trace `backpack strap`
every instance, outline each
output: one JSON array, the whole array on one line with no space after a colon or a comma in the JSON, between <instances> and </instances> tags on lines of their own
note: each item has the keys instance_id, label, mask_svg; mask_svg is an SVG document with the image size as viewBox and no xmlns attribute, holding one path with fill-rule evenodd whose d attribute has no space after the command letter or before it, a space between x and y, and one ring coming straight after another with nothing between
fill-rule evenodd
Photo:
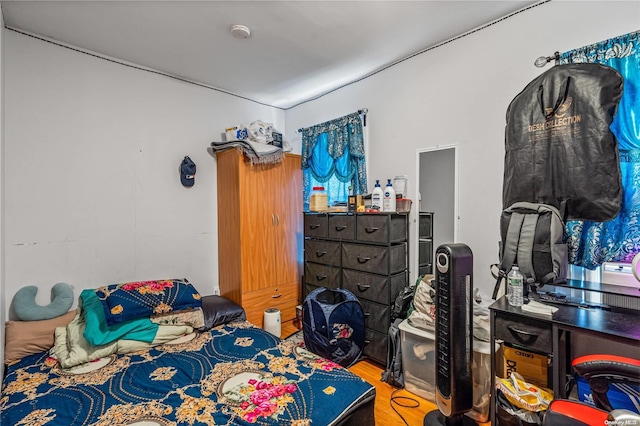
<instances>
[{"instance_id":1,"label":"backpack strap","mask_svg":"<svg viewBox=\"0 0 640 426\"><path fill-rule=\"evenodd\" d=\"M510 270L515 260L518 253L520 234L524 219L524 214L514 211L513 206L504 211L512 213L511 214L505 240L503 243L503 251L500 266L500 270L504 272Z\"/></svg>"},{"instance_id":2,"label":"backpack strap","mask_svg":"<svg viewBox=\"0 0 640 426\"><path fill-rule=\"evenodd\" d=\"M563 216L560 210L565 208L564 204L558 209L554 206L543 204L539 206L539 212L550 212L557 220L551 220L550 225L550 235L552 259L556 259L558 256L556 252L557 249L553 246L553 242L564 241L565 225L563 220ZM558 276L560 272L554 263L554 270L543 277L540 277L540 282L553 282Z\"/></svg>"},{"instance_id":3,"label":"backpack strap","mask_svg":"<svg viewBox=\"0 0 640 426\"><path fill-rule=\"evenodd\" d=\"M537 222L539 217L539 212L525 214L522 223L517 250L518 254L517 258L519 267L525 278L530 282L535 282L535 273L532 260L533 246Z\"/></svg>"}]
</instances>

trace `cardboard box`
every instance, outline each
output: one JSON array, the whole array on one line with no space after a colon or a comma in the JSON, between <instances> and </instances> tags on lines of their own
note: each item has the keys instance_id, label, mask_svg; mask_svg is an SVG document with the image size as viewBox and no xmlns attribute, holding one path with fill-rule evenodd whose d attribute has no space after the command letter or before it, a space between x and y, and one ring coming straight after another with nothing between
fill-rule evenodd
<instances>
[{"instance_id":1,"label":"cardboard box","mask_svg":"<svg viewBox=\"0 0 640 426\"><path fill-rule=\"evenodd\" d=\"M297 305L296 308L296 317L294 321L294 324L298 330L302 330L303 326L303 309L302 305Z\"/></svg>"},{"instance_id":2,"label":"cardboard box","mask_svg":"<svg viewBox=\"0 0 640 426\"><path fill-rule=\"evenodd\" d=\"M510 376L511 372L516 372L522 376L525 380L532 384L543 387L549 388L549 379L550 359L547 355L542 355L505 345L503 345L503 368L501 376L505 378Z\"/></svg>"}]
</instances>

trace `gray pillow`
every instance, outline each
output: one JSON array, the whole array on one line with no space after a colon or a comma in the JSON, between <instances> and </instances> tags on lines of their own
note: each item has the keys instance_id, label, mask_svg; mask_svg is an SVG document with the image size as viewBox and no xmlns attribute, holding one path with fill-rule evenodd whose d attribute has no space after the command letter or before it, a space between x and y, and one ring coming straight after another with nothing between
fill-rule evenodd
<instances>
[{"instance_id":1,"label":"gray pillow","mask_svg":"<svg viewBox=\"0 0 640 426\"><path fill-rule=\"evenodd\" d=\"M215 295L210 295L201 297L205 326L204 324L204 329L209 329L219 325L238 320L246 320L246 315L244 309L236 303L221 296Z\"/></svg>"},{"instance_id":2,"label":"gray pillow","mask_svg":"<svg viewBox=\"0 0 640 426\"><path fill-rule=\"evenodd\" d=\"M13 308L16 315L20 320L27 321L47 320L58 317L68 312L74 302L73 289L69 284L63 283L56 283L52 289L52 302L45 306L41 306L36 303L35 298L39 288L35 286L27 286L20 289L15 295L13 301Z\"/></svg>"}]
</instances>

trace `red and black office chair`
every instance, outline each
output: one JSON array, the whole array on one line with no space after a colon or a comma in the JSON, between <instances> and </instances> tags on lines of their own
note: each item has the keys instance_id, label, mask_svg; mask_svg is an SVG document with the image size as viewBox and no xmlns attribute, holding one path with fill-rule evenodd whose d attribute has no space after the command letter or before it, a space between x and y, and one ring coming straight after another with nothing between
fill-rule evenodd
<instances>
[{"instance_id":1,"label":"red and black office chair","mask_svg":"<svg viewBox=\"0 0 640 426\"><path fill-rule=\"evenodd\" d=\"M554 425L571 426L618 424L640 424L640 415L629 410L619 409L612 406L606 394L610 383L627 383L640 384L640 360L620 356L599 354L577 357L572 363L573 370L588 381L596 407L585 403L560 399L553 400L549 406L544 418L544 426L550 426Z\"/></svg>"}]
</instances>

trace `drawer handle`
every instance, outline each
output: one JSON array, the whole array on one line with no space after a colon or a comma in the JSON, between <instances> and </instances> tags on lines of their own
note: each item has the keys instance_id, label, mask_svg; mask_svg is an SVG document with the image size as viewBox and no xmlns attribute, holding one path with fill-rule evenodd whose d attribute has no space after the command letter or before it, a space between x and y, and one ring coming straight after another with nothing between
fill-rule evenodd
<instances>
[{"instance_id":1,"label":"drawer handle","mask_svg":"<svg viewBox=\"0 0 640 426\"><path fill-rule=\"evenodd\" d=\"M365 227L365 231L368 233L372 233L377 231L380 228L376 227Z\"/></svg>"},{"instance_id":2,"label":"drawer handle","mask_svg":"<svg viewBox=\"0 0 640 426\"><path fill-rule=\"evenodd\" d=\"M314 230L320 227L322 225L318 224L310 224L309 226L311 230Z\"/></svg>"},{"instance_id":3,"label":"drawer handle","mask_svg":"<svg viewBox=\"0 0 640 426\"><path fill-rule=\"evenodd\" d=\"M278 298L282 296L282 294L279 294L275 295L270 296L275 299L276 298Z\"/></svg>"},{"instance_id":4,"label":"drawer handle","mask_svg":"<svg viewBox=\"0 0 640 426\"><path fill-rule=\"evenodd\" d=\"M363 264L367 262L372 259L369 257L362 257L358 256L357 259L360 264Z\"/></svg>"},{"instance_id":5,"label":"drawer handle","mask_svg":"<svg viewBox=\"0 0 640 426\"><path fill-rule=\"evenodd\" d=\"M317 257L321 257L327 254L327 252L326 251L320 252L321 251L316 251L316 255Z\"/></svg>"},{"instance_id":6,"label":"drawer handle","mask_svg":"<svg viewBox=\"0 0 640 426\"><path fill-rule=\"evenodd\" d=\"M335 226L335 230L338 232L345 230L348 227L346 226Z\"/></svg>"},{"instance_id":7,"label":"drawer handle","mask_svg":"<svg viewBox=\"0 0 640 426\"><path fill-rule=\"evenodd\" d=\"M535 342L538 336L537 334L523 330L518 329L513 326L508 326L509 331L517 338L523 342L529 344Z\"/></svg>"},{"instance_id":8,"label":"drawer handle","mask_svg":"<svg viewBox=\"0 0 640 426\"><path fill-rule=\"evenodd\" d=\"M321 281L327 278L327 276L323 275L321 275L317 274L316 277L318 281Z\"/></svg>"},{"instance_id":9,"label":"drawer handle","mask_svg":"<svg viewBox=\"0 0 640 426\"><path fill-rule=\"evenodd\" d=\"M364 312L364 318L367 318L371 315L370 312Z\"/></svg>"},{"instance_id":10,"label":"drawer handle","mask_svg":"<svg viewBox=\"0 0 640 426\"><path fill-rule=\"evenodd\" d=\"M368 290L371 286L369 285L358 283L357 282L357 286L360 291L364 291Z\"/></svg>"},{"instance_id":11,"label":"drawer handle","mask_svg":"<svg viewBox=\"0 0 640 426\"><path fill-rule=\"evenodd\" d=\"M365 346L371 343L371 342L370 340L366 340L365 338L364 343Z\"/></svg>"}]
</instances>

